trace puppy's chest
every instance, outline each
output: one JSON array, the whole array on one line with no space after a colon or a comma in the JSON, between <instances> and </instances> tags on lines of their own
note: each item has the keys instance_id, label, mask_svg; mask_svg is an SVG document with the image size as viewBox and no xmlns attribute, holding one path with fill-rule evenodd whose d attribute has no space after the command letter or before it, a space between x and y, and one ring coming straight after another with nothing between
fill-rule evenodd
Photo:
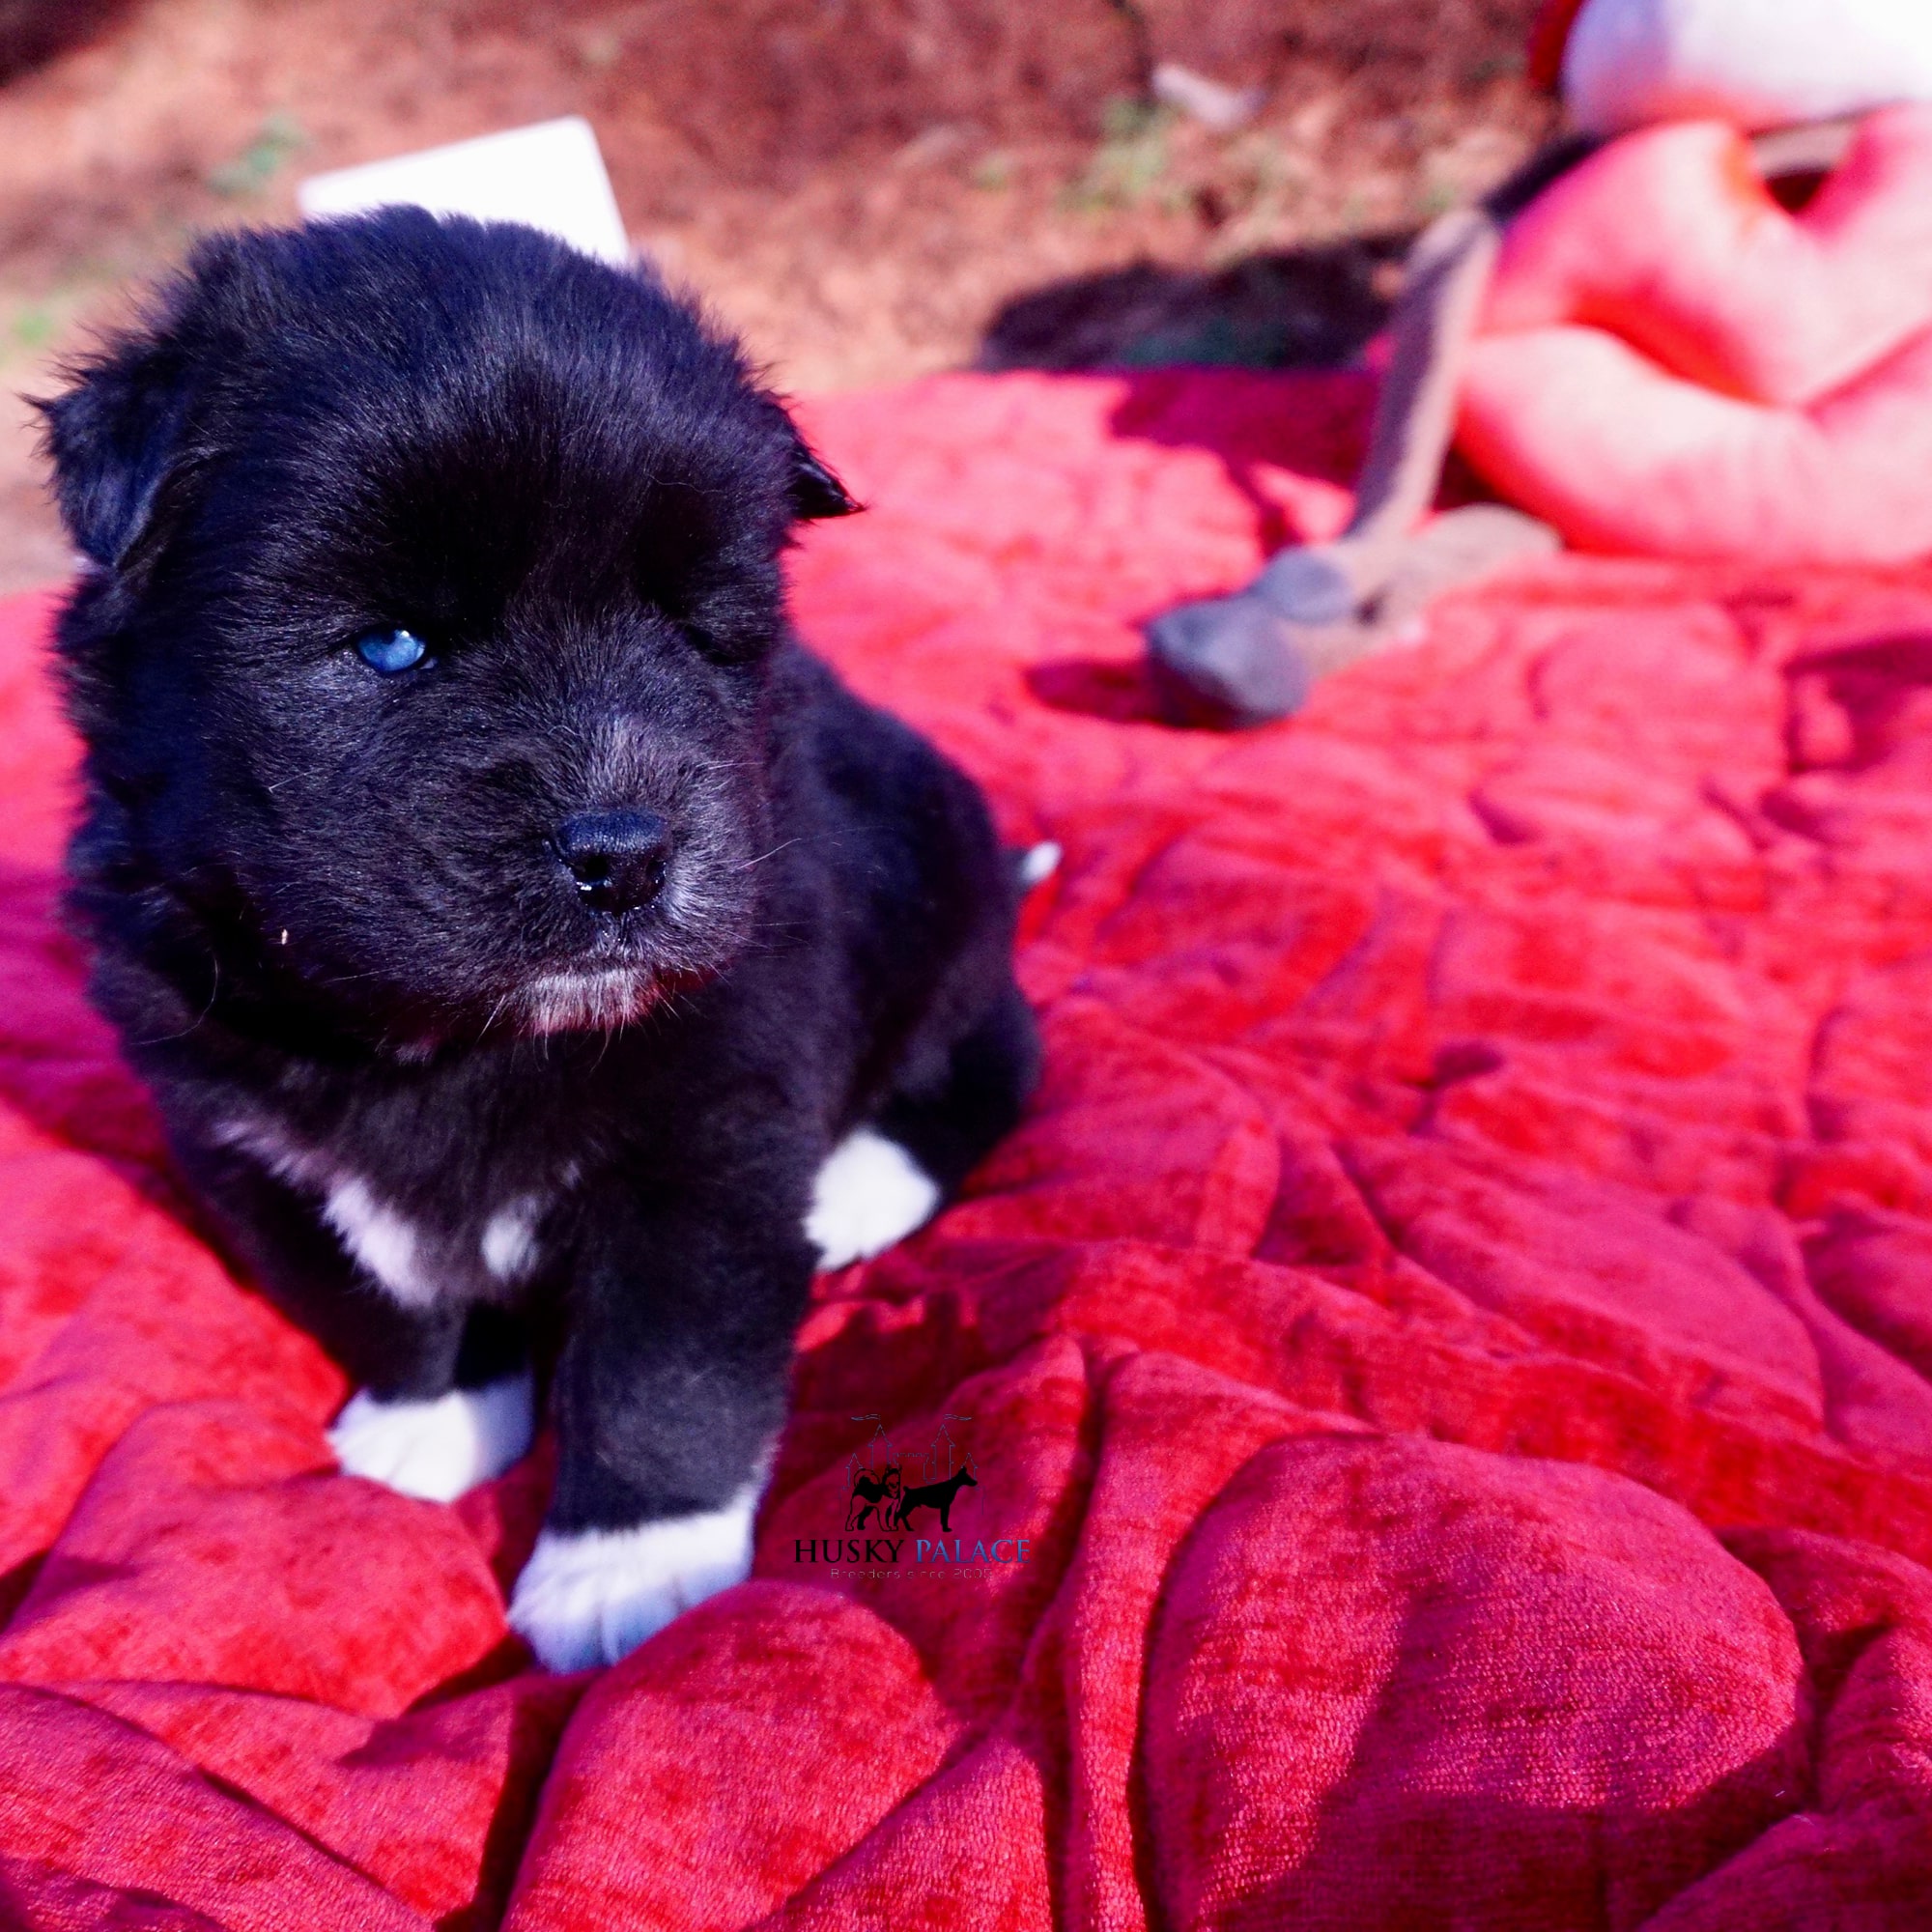
<instances>
[{"instance_id":1,"label":"puppy's chest","mask_svg":"<svg viewBox=\"0 0 1932 1932\"><path fill-rule=\"evenodd\" d=\"M220 1122L215 1136L306 1199L326 1238L332 1238L357 1272L407 1307L512 1298L560 1265L583 1175L583 1156L567 1136L544 1132L536 1120L493 1130L457 1113L432 1128L406 1117L353 1110L324 1129L257 1104Z\"/></svg>"}]
</instances>

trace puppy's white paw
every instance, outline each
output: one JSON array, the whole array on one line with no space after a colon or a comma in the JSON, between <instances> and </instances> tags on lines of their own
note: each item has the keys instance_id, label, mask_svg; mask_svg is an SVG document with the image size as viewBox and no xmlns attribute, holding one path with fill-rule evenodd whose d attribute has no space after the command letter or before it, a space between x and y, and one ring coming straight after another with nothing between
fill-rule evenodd
<instances>
[{"instance_id":1,"label":"puppy's white paw","mask_svg":"<svg viewBox=\"0 0 1932 1932\"><path fill-rule=\"evenodd\" d=\"M750 1572L756 1488L749 1488L720 1510L654 1521L624 1530L565 1533L543 1530L513 1593L507 1618L548 1668L560 1673L616 1662L689 1607L743 1579Z\"/></svg>"},{"instance_id":2,"label":"puppy's white paw","mask_svg":"<svg viewBox=\"0 0 1932 1932\"><path fill-rule=\"evenodd\" d=\"M858 1128L834 1150L815 1178L812 1198L805 1222L806 1235L820 1251L820 1269L831 1270L878 1254L926 1223L941 1203L940 1189L899 1144L868 1128Z\"/></svg>"},{"instance_id":3,"label":"puppy's white paw","mask_svg":"<svg viewBox=\"0 0 1932 1932\"><path fill-rule=\"evenodd\" d=\"M360 1475L414 1497L446 1502L508 1468L529 1449L534 1425L533 1383L528 1372L472 1390L454 1390L434 1401L384 1402L361 1391L347 1404L327 1435L344 1473Z\"/></svg>"}]
</instances>

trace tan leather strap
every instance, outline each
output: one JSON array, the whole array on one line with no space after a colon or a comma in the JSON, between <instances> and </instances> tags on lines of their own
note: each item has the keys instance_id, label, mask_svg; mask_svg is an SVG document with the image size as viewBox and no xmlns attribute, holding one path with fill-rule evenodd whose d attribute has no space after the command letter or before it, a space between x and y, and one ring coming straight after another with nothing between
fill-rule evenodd
<instances>
[{"instance_id":1,"label":"tan leather strap","mask_svg":"<svg viewBox=\"0 0 1932 1932\"><path fill-rule=\"evenodd\" d=\"M1367 545L1401 541L1432 505L1453 434L1464 350L1479 319L1500 243L1501 226L1486 208L1472 208L1446 214L1430 226L1411 251L1392 324L1391 356L1376 410L1369 450L1358 480L1356 507L1345 536Z\"/></svg>"}]
</instances>

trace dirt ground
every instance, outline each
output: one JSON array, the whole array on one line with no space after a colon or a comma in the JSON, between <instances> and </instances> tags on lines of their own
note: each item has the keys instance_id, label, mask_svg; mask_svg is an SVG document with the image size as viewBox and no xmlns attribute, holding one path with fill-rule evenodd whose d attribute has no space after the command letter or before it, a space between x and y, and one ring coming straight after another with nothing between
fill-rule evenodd
<instances>
[{"instance_id":1,"label":"dirt ground","mask_svg":"<svg viewBox=\"0 0 1932 1932\"><path fill-rule=\"evenodd\" d=\"M962 363L1337 359L1376 324L1406 230L1502 174L1548 128L1548 111L1520 79L1528 0L0 0L0 591L61 576L67 558L40 487L26 394L50 386L52 363L125 308L130 291L210 226L290 219L301 175L573 111L595 125L632 237L742 331L781 386L800 393L886 382ZM1159 61L1262 95L1251 121L1220 133L1150 99L1149 74Z\"/></svg>"}]
</instances>

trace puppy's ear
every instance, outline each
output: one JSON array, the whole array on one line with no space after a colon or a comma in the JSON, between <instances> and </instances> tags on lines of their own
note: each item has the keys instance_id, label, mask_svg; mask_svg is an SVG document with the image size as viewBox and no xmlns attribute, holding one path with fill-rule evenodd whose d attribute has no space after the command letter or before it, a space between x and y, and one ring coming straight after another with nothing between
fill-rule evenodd
<instances>
[{"instance_id":1,"label":"puppy's ear","mask_svg":"<svg viewBox=\"0 0 1932 1932\"><path fill-rule=\"evenodd\" d=\"M795 516L800 520L817 520L852 515L863 508L829 467L793 431L796 445L790 494Z\"/></svg>"},{"instance_id":2,"label":"puppy's ear","mask_svg":"<svg viewBox=\"0 0 1932 1932\"><path fill-rule=\"evenodd\" d=\"M158 342L128 345L76 370L74 384L59 396L36 403L44 420L43 446L53 465L55 493L64 523L74 545L95 563L119 570L132 562L155 525L164 487L179 465L189 402L189 385L180 352Z\"/></svg>"}]
</instances>

